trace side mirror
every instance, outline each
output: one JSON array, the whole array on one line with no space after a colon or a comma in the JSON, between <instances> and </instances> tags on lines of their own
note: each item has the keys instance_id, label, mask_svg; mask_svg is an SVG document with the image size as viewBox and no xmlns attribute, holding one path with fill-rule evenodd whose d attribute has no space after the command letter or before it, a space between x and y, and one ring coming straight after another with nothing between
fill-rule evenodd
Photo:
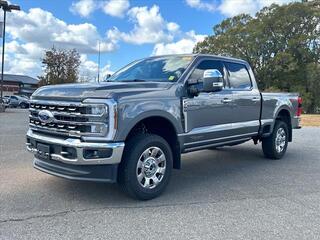
<instances>
[{"instance_id":1,"label":"side mirror","mask_svg":"<svg viewBox=\"0 0 320 240\"><path fill-rule=\"evenodd\" d=\"M216 69L207 69L209 70L205 70L203 76L202 80L203 82L203 91L206 92L213 92L220 91L223 89L224 85L223 81L223 77L220 71Z\"/></svg>"},{"instance_id":2,"label":"side mirror","mask_svg":"<svg viewBox=\"0 0 320 240\"><path fill-rule=\"evenodd\" d=\"M109 72L107 75L106 73L105 80L106 80L111 77L111 74Z\"/></svg>"}]
</instances>

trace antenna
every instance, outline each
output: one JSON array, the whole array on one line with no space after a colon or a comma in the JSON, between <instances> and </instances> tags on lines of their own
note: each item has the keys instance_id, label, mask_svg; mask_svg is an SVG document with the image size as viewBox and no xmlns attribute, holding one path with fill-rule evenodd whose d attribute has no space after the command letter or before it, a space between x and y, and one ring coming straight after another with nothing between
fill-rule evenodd
<instances>
[{"instance_id":1,"label":"antenna","mask_svg":"<svg viewBox=\"0 0 320 240\"><path fill-rule=\"evenodd\" d=\"M100 81L100 41L99 39L98 46L98 69L97 78L99 84Z\"/></svg>"}]
</instances>

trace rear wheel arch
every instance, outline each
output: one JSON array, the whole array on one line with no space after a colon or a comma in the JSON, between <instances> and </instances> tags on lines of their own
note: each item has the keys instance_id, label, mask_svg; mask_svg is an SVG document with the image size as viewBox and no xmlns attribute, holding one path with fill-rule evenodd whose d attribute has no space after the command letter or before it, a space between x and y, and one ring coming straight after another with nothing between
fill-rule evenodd
<instances>
[{"instance_id":1,"label":"rear wheel arch","mask_svg":"<svg viewBox=\"0 0 320 240\"><path fill-rule=\"evenodd\" d=\"M287 124L288 130L288 135L289 133L288 139L290 143L292 140L292 129L291 118L290 111L288 109L284 108L280 110L277 114L275 120L281 121Z\"/></svg>"},{"instance_id":2,"label":"rear wheel arch","mask_svg":"<svg viewBox=\"0 0 320 240\"><path fill-rule=\"evenodd\" d=\"M267 124L263 126L263 128L261 132L263 134L262 138L270 136L273 132L276 121L282 121L286 123L288 128L288 135L289 133L288 139L290 143L292 140L292 127L291 118L290 109L285 107L281 107L283 108L278 109L274 116L273 121L271 124Z\"/></svg>"}]
</instances>

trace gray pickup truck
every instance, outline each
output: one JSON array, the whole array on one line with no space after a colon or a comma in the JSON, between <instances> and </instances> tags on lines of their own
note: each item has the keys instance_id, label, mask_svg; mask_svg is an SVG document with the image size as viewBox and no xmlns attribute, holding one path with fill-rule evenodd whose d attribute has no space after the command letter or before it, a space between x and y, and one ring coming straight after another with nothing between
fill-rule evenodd
<instances>
[{"instance_id":1,"label":"gray pickup truck","mask_svg":"<svg viewBox=\"0 0 320 240\"><path fill-rule=\"evenodd\" d=\"M202 149L236 145L251 140L256 144L261 142L264 155L270 159L281 159L286 152L288 143L292 141L292 129L300 128L301 100L298 94L288 93L262 93L258 90L254 75L248 63L242 60L211 55L197 54L157 56L135 61L116 72L104 82L96 83L60 85L42 87L33 94L30 104L30 128L27 133L27 149L35 154L34 167L46 173L69 179L105 182L118 182L131 197L144 200L153 198L161 194L169 182L172 169L181 169L181 154Z\"/></svg>"}]
</instances>

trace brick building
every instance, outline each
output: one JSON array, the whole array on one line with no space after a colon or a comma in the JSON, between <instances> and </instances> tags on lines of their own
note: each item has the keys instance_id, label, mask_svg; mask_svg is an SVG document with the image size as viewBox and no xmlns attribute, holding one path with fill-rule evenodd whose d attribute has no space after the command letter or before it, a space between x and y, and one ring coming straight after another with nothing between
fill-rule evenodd
<instances>
[{"instance_id":1,"label":"brick building","mask_svg":"<svg viewBox=\"0 0 320 240\"><path fill-rule=\"evenodd\" d=\"M14 95L14 94L30 96L37 88L38 86L39 80L28 76L22 75L8 74L4 74L3 91L3 95ZM1 74L0 76L0 81L1 79Z\"/></svg>"}]
</instances>

